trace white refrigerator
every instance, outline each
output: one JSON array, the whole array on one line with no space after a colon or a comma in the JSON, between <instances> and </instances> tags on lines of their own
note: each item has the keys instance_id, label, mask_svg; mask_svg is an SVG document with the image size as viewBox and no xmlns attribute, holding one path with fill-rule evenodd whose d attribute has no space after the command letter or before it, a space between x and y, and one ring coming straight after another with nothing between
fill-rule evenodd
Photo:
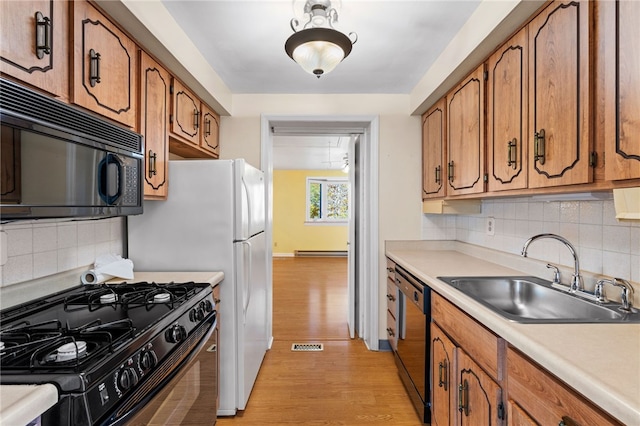
<instances>
[{"instance_id":1,"label":"white refrigerator","mask_svg":"<svg viewBox=\"0 0 640 426\"><path fill-rule=\"evenodd\" d=\"M271 301L267 267L265 229L265 188L263 172L240 160L178 160L169 162L169 195L167 201L144 201L144 214L128 217L128 257L133 260L135 271L223 271L225 276L220 291L219 325L220 386L218 415L227 416L245 408L266 351L271 341Z\"/></svg>"}]
</instances>

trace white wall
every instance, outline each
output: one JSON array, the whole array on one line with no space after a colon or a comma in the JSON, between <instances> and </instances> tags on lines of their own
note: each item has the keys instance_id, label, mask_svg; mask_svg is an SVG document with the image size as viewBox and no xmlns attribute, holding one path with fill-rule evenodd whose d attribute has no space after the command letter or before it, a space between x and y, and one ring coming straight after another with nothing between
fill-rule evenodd
<instances>
[{"instance_id":1,"label":"white wall","mask_svg":"<svg viewBox=\"0 0 640 426\"><path fill-rule=\"evenodd\" d=\"M0 225L1 254L0 269L0 287L3 287L71 270L85 266L89 269L98 255L112 253L122 255L123 243L123 218L108 218L110 219L78 221L61 220L19 221ZM77 284L81 284L79 275Z\"/></svg>"},{"instance_id":2,"label":"white wall","mask_svg":"<svg viewBox=\"0 0 640 426\"><path fill-rule=\"evenodd\" d=\"M519 255L524 242L530 237L539 233L553 233L561 235L570 241L578 252L581 269L592 273L621 278L640 283L640 222L622 222L615 219L613 200L595 201L538 201L530 197L482 201L482 214L453 216L423 215L422 226L422 238L426 240L448 239L461 241ZM573 268L573 261L569 252L561 243L551 240L539 240L531 245L528 253L529 257ZM485 235L486 217L495 217L495 236Z\"/></svg>"}]
</instances>

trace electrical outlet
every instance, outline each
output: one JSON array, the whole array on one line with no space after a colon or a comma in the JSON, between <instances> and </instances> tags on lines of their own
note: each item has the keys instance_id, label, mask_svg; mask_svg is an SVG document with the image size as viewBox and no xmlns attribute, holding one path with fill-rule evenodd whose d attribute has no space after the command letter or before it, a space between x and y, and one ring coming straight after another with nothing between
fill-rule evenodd
<instances>
[{"instance_id":1,"label":"electrical outlet","mask_svg":"<svg viewBox=\"0 0 640 426\"><path fill-rule=\"evenodd\" d=\"M492 236L495 235L495 218L491 217L487 217L486 220L486 235Z\"/></svg>"}]
</instances>

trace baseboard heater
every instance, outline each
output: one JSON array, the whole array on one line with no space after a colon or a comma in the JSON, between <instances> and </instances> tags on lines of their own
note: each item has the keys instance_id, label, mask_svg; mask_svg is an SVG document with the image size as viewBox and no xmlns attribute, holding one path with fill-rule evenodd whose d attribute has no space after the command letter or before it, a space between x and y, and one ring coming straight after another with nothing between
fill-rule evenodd
<instances>
[{"instance_id":1,"label":"baseboard heater","mask_svg":"<svg viewBox=\"0 0 640 426\"><path fill-rule=\"evenodd\" d=\"M347 251L335 250L295 250L293 254L297 257L347 257Z\"/></svg>"}]
</instances>

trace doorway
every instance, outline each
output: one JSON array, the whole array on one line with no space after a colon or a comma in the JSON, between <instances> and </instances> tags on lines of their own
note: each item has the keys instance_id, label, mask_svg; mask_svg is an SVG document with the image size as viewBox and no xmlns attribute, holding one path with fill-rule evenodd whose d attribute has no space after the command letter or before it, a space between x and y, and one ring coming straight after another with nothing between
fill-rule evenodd
<instances>
[{"instance_id":1,"label":"doorway","mask_svg":"<svg viewBox=\"0 0 640 426\"><path fill-rule=\"evenodd\" d=\"M272 242L273 206L273 138L274 132L278 134L361 134L359 148L353 150L354 156L350 160L355 167L359 181L358 194L352 199L359 216L352 238L348 249L353 252L351 256L354 272L350 273L349 294L349 324L370 350L379 350L378 329L378 245L378 219L377 215L378 191L378 118L373 116L263 116L261 122L261 154L262 168L265 172L267 207L267 238ZM269 245L267 256L272 257L273 251ZM272 268L271 261L268 268ZM269 276L273 275L270 269Z\"/></svg>"}]
</instances>

